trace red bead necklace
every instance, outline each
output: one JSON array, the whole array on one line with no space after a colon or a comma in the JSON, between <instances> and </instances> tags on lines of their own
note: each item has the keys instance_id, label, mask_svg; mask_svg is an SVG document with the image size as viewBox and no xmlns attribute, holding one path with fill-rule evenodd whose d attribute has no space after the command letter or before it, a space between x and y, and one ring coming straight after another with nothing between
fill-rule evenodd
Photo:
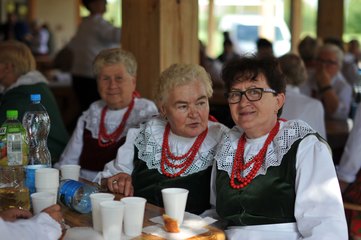
<instances>
[{"instance_id":1,"label":"red bead necklace","mask_svg":"<svg viewBox=\"0 0 361 240\"><path fill-rule=\"evenodd\" d=\"M116 143L118 138L122 133L124 129L125 125L134 106L134 95L129 105L127 110L124 115L122 120L117 128L113 133L109 134L106 132L105 123L105 118L106 112L108 108L107 106L104 106L101 113L101 118L99 126L98 145L101 147L107 147Z\"/></svg>"},{"instance_id":2,"label":"red bead necklace","mask_svg":"<svg viewBox=\"0 0 361 240\"><path fill-rule=\"evenodd\" d=\"M180 156L176 156L171 153L169 146L168 139L170 130L170 126L171 125L167 124L164 131L162 148L161 163L161 170L164 175L171 178L180 176L182 173L186 171L193 162L194 159L197 153L207 134L208 130L208 128L199 135L188 152ZM169 167L177 169L181 169L180 171L174 174L167 172L165 168L166 164ZM179 161L185 158L187 159L182 163L178 164L177 164L170 162L169 159L171 159L175 161Z\"/></svg>"},{"instance_id":3,"label":"red bead necklace","mask_svg":"<svg viewBox=\"0 0 361 240\"><path fill-rule=\"evenodd\" d=\"M239 140L236 152L234 158L231 176L230 183L231 187L235 189L239 189L244 187L248 185L254 178L261 166L264 161L265 154L269 145L277 134L279 130L280 124L277 120L276 125L272 129L263 146L257 155L251 160L248 163L244 164L244 151L246 140L245 132ZM241 176L241 172L242 172L253 164L253 166L249 173L244 177ZM235 182L235 178L237 178L238 183Z\"/></svg>"}]
</instances>

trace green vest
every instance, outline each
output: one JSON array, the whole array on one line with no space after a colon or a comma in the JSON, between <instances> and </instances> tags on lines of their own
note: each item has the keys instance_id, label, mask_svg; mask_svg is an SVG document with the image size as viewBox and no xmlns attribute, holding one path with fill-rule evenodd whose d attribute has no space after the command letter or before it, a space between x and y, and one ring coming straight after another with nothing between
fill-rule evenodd
<instances>
[{"instance_id":1,"label":"green vest","mask_svg":"<svg viewBox=\"0 0 361 240\"><path fill-rule=\"evenodd\" d=\"M164 188L168 188L172 187L177 188L184 188L189 190L186 208L186 211L196 214L199 214L210 208L209 200L210 196L210 186L211 166L204 170L187 176L171 178L159 173L157 169L149 169L144 161L140 160L138 157L138 149L135 147L134 169L132 173L132 182L134 189L134 195L146 198L148 202L158 206L163 207L163 204L161 190Z\"/></svg>"},{"instance_id":2,"label":"green vest","mask_svg":"<svg viewBox=\"0 0 361 240\"><path fill-rule=\"evenodd\" d=\"M259 175L254 178L250 184L243 188L239 189L233 189L230 185L230 179L227 172L222 170L217 170L216 179L217 198L216 201L216 209L219 216L226 220L229 226L239 226L267 224L286 223L295 222L294 211L294 207L296 195L295 189L296 167L296 155L298 146L302 139L299 139L293 144L288 152L284 155L280 166L272 166L267 169L266 175Z\"/></svg>"}]
</instances>

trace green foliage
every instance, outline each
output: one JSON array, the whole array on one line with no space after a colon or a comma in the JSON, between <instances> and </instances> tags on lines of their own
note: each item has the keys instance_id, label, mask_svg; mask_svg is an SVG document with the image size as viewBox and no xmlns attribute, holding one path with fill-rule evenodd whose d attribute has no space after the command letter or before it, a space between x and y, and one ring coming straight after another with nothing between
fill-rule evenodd
<instances>
[{"instance_id":1,"label":"green foliage","mask_svg":"<svg viewBox=\"0 0 361 240\"><path fill-rule=\"evenodd\" d=\"M360 6L361 2L360 0L351 0L347 1L348 5L345 6L345 29L343 37L343 39L346 43L352 39L357 39L361 42L361 24L360 26L361 20L361 10Z\"/></svg>"}]
</instances>

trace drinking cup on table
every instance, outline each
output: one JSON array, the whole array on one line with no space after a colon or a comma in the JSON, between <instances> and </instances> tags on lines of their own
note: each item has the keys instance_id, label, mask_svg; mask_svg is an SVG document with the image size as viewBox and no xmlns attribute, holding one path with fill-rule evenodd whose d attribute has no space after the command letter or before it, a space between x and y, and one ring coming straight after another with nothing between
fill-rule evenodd
<instances>
[{"instance_id":1,"label":"drinking cup on table","mask_svg":"<svg viewBox=\"0 0 361 240\"><path fill-rule=\"evenodd\" d=\"M54 168L39 168L41 169L36 169L35 174L35 183L36 191L39 192L49 192L56 193L57 195L59 184L59 170Z\"/></svg>"},{"instance_id":2,"label":"drinking cup on table","mask_svg":"<svg viewBox=\"0 0 361 240\"><path fill-rule=\"evenodd\" d=\"M124 203L124 214L123 218L124 232L127 236L134 237L141 235L143 226L144 215L146 200L145 198L137 197L125 197L120 200Z\"/></svg>"},{"instance_id":3,"label":"drinking cup on table","mask_svg":"<svg viewBox=\"0 0 361 240\"><path fill-rule=\"evenodd\" d=\"M122 228L123 215L124 209L124 205L122 202L118 201L104 201L100 203L100 207L102 219L102 228L103 236L104 240L121 240Z\"/></svg>"},{"instance_id":4,"label":"drinking cup on table","mask_svg":"<svg viewBox=\"0 0 361 240\"><path fill-rule=\"evenodd\" d=\"M110 193L94 193L90 195L90 196L92 208L92 214L93 228L95 231L102 232L102 222L100 208L100 203L104 201L112 201L115 197L115 195Z\"/></svg>"},{"instance_id":5,"label":"drinking cup on table","mask_svg":"<svg viewBox=\"0 0 361 240\"><path fill-rule=\"evenodd\" d=\"M70 164L68 165L63 165L60 167L61 175L62 179L71 179L77 181L79 180L80 170L80 165L76 165Z\"/></svg>"},{"instance_id":6,"label":"drinking cup on table","mask_svg":"<svg viewBox=\"0 0 361 240\"><path fill-rule=\"evenodd\" d=\"M177 220L180 226L183 222L186 204L189 191L187 189L179 188L166 188L161 190L163 201L165 212L168 216L172 218Z\"/></svg>"},{"instance_id":7,"label":"drinking cup on table","mask_svg":"<svg viewBox=\"0 0 361 240\"><path fill-rule=\"evenodd\" d=\"M26 181L26 185L28 188L30 193L32 193L36 192L35 181L35 174L36 170L40 168L44 168L44 166L42 165L27 165L26 167L25 165Z\"/></svg>"},{"instance_id":8,"label":"drinking cup on table","mask_svg":"<svg viewBox=\"0 0 361 240\"><path fill-rule=\"evenodd\" d=\"M38 192L31 194L31 198L33 210L34 215L38 214L44 209L56 203L56 194L48 192Z\"/></svg>"}]
</instances>

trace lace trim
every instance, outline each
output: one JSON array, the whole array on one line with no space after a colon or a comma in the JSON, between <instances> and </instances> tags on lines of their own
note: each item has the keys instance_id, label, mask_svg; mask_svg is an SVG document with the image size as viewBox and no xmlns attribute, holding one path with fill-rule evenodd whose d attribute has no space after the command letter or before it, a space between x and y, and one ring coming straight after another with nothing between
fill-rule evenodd
<instances>
[{"instance_id":1,"label":"lace trim","mask_svg":"<svg viewBox=\"0 0 361 240\"><path fill-rule=\"evenodd\" d=\"M141 99L136 98L133 110L130 115L126 124L123 132L119 138L125 136L129 129L139 127L140 124L158 113L155 104L149 100ZM90 108L85 112L83 114L86 128L92 133L92 137L97 139L99 134L99 127L101 112L106 103L102 99L91 104ZM105 127L108 133L113 132L119 125L127 109L127 108L119 110L108 110L105 119Z\"/></svg>"},{"instance_id":2,"label":"lace trim","mask_svg":"<svg viewBox=\"0 0 361 240\"><path fill-rule=\"evenodd\" d=\"M298 120L291 120L286 122L281 122L281 128L273 141L272 141L267 150L266 158L260 169L255 177L259 175L265 175L269 167L274 166L279 166L281 163L284 155L289 151L295 141L302 139L307 135L317 133L306 122ZM243 131L236 127L235 127L225 136L224 140L220 143L218 152L215 157L215 159L217 162L217 168L227 172L229 176L231 176L234 157L237 147L238 140L243 132ZM261 147L267 136L264 136L262 142L263 143L259 145L259 149L250 155L245 157L247 159L244 161L248 162L256 155ZM243 172L242 175L245 176L249 173L253 166L253 164ZM247 144L250 142L247 140Z\"/></svg>"},{"instance_id":3,"label":"lace trim","mask_svg":"<svg viewBox=\"0 0 361 240\"><path fill-rule=\"evenodd\" d=\"M140 132L135 140L135 145L138 150L138 156L140 160L144 161L149 169L156 169L162 174L160 166L163 137L166 122L158 118L151 120L145 124L142 123ZM204 170L213 164L213 160L216 152L216 148L217 144L221 139L227 128L221 124L210 122L208 124L208 133L204 141L195 157L194 161L190 167L183 173L179 176L185 176ZM169 138L171 151L176 155L179 155L183 154L189 150L196 138L189 139L177 136L174 134L170 134ZM166 171L172 174L176 174L181 169L172 169L166 166Z\"/></svg>"}]
</instances>

